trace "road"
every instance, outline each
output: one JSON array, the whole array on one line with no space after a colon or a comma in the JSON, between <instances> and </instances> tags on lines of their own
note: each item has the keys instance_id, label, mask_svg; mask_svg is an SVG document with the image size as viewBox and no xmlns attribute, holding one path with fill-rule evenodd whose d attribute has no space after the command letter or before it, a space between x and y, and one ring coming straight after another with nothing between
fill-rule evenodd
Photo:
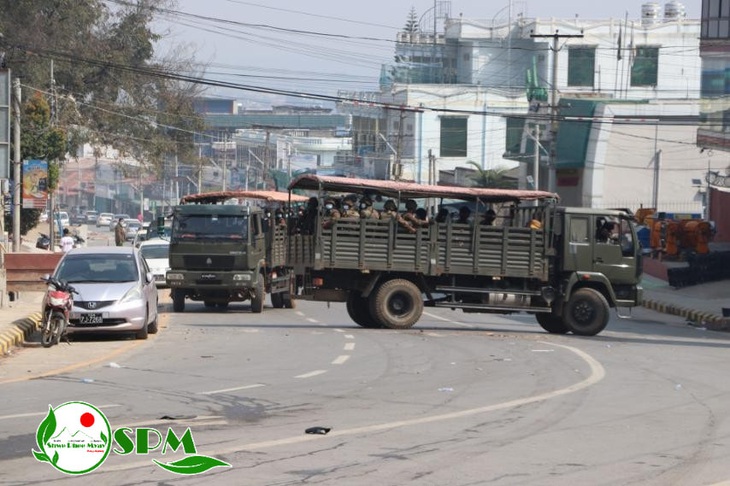
<instances>
[{"instance_id":1,"label":"road","mask_svg":"<svg viewBox=\"0 0 730 486\"><path fill-rule=\"evenodd\" d=\"M403 331L362 329L351 323L343 304L300 302L295 310L266 308L262 314L250 314L247 304L233 304L223 313L189 301L184 314L172 313L167 292L163 290L161 332L146 341L94 339L73 342L49 349L29 347L1 364L12 374L0 382L0 408L0 482L12 484L120 484L373 485L523 485L627 485L708 485L730 480L730 381L726 377L730 344L726 335L693 329L676 319L639 308L632 321L613 319L601 335L590 338L550 335L542 331L530 315L498 316L429 309L414 329ZM113 451L100 468L84 477L66 476L32 457L37 428L51 406L78 400L99 406L114 429L147 427L181 434L190 427L198 453L226 461L231 468L216 467L199 476L178 476L156 466L151 460L169 462L183 457L179 452L119 455ZM326 435L304 434L312 426L332 428Z\"/></svg>"}]
</instances>

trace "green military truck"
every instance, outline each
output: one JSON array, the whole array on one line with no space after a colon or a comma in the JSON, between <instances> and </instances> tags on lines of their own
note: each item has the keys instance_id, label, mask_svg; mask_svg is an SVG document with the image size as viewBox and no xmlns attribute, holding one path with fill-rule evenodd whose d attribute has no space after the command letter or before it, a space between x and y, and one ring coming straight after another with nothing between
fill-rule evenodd
<instances>
[{"instance_id":1,"label":"green military truck","mask_svg":"<svg viewBox=\"0 0 730 486\"><path fill-rule=\"evenodd\" d=\"M469 206L476 217L472 222L461 224L449 218L406 232L397 219L340 218L325 224L326 216L321 210L310 234L295 234L289 238L289 261L296 278L299 299L346 302L347 311L354 322L364 327L409 328L419 320L425 306L461 309L465 312L503 313L525 312L535 314L538 323L548 332L593 335L600 333L608 323L610 308L630 308L641 304L641 254L632 217L621 211L559 207L557 195L549 192L418 185L413 183L367 180L306 174L293 180L288 189L309 191L321 200L326 196L349 193L365 194L380 203L391 198L402 208L405 200L414 199L431 208ZM498 218L491 224L481 224L478 214L494 209ZM605 239L600 232L609 222L614 233Z\"/></svg>"},{"instance_id":2,"label":"green military truck","mask_svg":"<svg viewBox=\"0 0 730 486\"><path fill-rule=\"evenodd\" d=\"M204 302L206 307L226 308L229 303L250 300L252 313L263 312L265 296L269 292L274 308L293 308L295 304L292 298L293 276L286 262L288 232L286 228L270 224L266 209L258 205L280 205L290 201L301 202L308 198L271 191L225 191L184 196L173 210L170 235L169 260L170 267L166 275L166 283L170 286L174 312L184 312L186 299Z\"/></svg>"}]
</instances>

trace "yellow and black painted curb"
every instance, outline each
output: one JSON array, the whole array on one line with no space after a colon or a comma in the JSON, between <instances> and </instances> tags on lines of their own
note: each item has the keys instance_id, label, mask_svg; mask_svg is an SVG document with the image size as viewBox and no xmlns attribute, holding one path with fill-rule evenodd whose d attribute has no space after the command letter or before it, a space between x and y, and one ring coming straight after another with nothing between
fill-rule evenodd
<instances>
[{"instance_id":1,"label":"yellow and black painted curb","mask_svg":"<svg viewBox=\"0 0 730 486\"><path fill-rule=\"evenodd\" d=\"M704 325L706 328L716 330L730 330L730 320L715 314L707 312L703 312L659 301L644 299L642 303L643 307L659 312L672 315L679 316L698 325Z\"/></svg>"},{"instance_id":2,"label":"yellow and black painted curb","mask_svg":"<svg viewBox=\"0 0 730 486\"><path fill-rule=\"evenodd\" d=\"M14 321L10 329L0 333L0 357L8 354L12 348L21 344L35 332L39 328L42 318L42 313L38 312L30 315L24 318Z\"/></svg>"}]
</instances>

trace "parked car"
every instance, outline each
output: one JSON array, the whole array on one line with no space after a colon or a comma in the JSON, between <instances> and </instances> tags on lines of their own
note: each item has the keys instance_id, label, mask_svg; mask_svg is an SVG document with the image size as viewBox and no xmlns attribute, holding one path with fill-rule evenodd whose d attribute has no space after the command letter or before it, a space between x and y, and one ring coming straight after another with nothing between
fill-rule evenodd
<instances>
[{"instance_id":1,"label":"parked car","mask_svg":"<svg viewBox=\"0 0 730 486\"><path fill-rule=\"evenodd\" d=\"M126 240L133 241L137 233L141 230L142 224L139 220L132 218L131 219L127 219L122 222L122 224L125 229L125 236Z\"/></svg>"},{"instance_id":2,"label":"parked car","mask_svg":"<svg viewBox=\"0 0 730 486\"><path fill-rule=\"evenodd\" d=\"M141 242L139 246L139 250L143 257L146 261L154 277L155 282L158 288L163 288L167 287L166 282L166 273L169 269L169 241L160 238Z\"/></svg>"},{"instance_id":3,"label":"parked car","mask_svg":"<svg viewBox=\"0 0 730 486\"><path fill-rule=\"evenodd\" d=\"M93 332L133 333L139 339L146 339L149 332L155 334L158 329L158 295L153 275L137 248L128 247L89 247L72 249L61 258L52 277L70 283L79 294L75 296L68 329L69 335Z\"/></svg>"},{"instance_id":4,"label":"parked car","mask_svg":"<svg viewBox=\"0 0 730 486\"><path fill-rule=\"evenodd\" d=\"M87 210L85 214L86 218L86 223L89 224L96 224L98 217L99 213L97 211L93 210Z\"/></svg>"},{"instance_id":5,"label":"parked car","mask_svg":"<svg viewBox=\"0 0 730 486\"><path fill-rule=\"evenodd\" d=\"M128 214L119 213L113 215L110 222L109 223L109 229L110 231L114 231L119 221L119 219L126 220L131 218Z\"/></svg>"},{"instance_id":6,"label":"parked car","mask_svg":"<svg viewBox=\"0 0 730 486\"><path fill-rule=\"evenodd\" d=\"M107 213L103 212L105 213L100 213L97 218L96 225L97 227L104 226L108 226L110 223L114 215L111 213Z\"/></svg>"}]
</instances>

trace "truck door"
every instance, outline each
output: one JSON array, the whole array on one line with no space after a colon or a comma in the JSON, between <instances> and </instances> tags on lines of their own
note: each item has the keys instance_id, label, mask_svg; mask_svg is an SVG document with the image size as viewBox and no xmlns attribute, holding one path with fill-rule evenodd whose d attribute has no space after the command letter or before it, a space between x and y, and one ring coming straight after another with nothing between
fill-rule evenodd
<instances>
[{"instance_id":1,"label":"truck door","mask_svg":"<svg viewBox=\"0 0 730 486\"><path fill-rule=\"evenodd\" d=\"M591 219L588 215L584 215L566 214L566 226L565 245L564 270L569 271L590 271L592 267L592 242L589 229L592 228Z\"/></svg>"},{"instance_id":2,"label":"truck door","mask_svg":"<svg viewBox=\"0 0 730 486\"><path fill-rule=\"evenodd\" d=\"M266 258L266 234L263 230L263 224L261 215L257 214L253 214L250 219L251 246L250 251L250 256L252 257L252 261L257 261Z\"/></svg>"},{"instance_id":3,"label":"truck door","mask_svg":"<svg viewBox=\"0 0 730 486\"><path fill-rule=\"evenodd\" d=\"M593 271L604 274L613 284L630 283L636 282L636 262L634 246L635 242L630 221L623 218L607 219L603 232L598 228L594 236L595 242L593 246Z\"/></svg>"}]
</instances>

